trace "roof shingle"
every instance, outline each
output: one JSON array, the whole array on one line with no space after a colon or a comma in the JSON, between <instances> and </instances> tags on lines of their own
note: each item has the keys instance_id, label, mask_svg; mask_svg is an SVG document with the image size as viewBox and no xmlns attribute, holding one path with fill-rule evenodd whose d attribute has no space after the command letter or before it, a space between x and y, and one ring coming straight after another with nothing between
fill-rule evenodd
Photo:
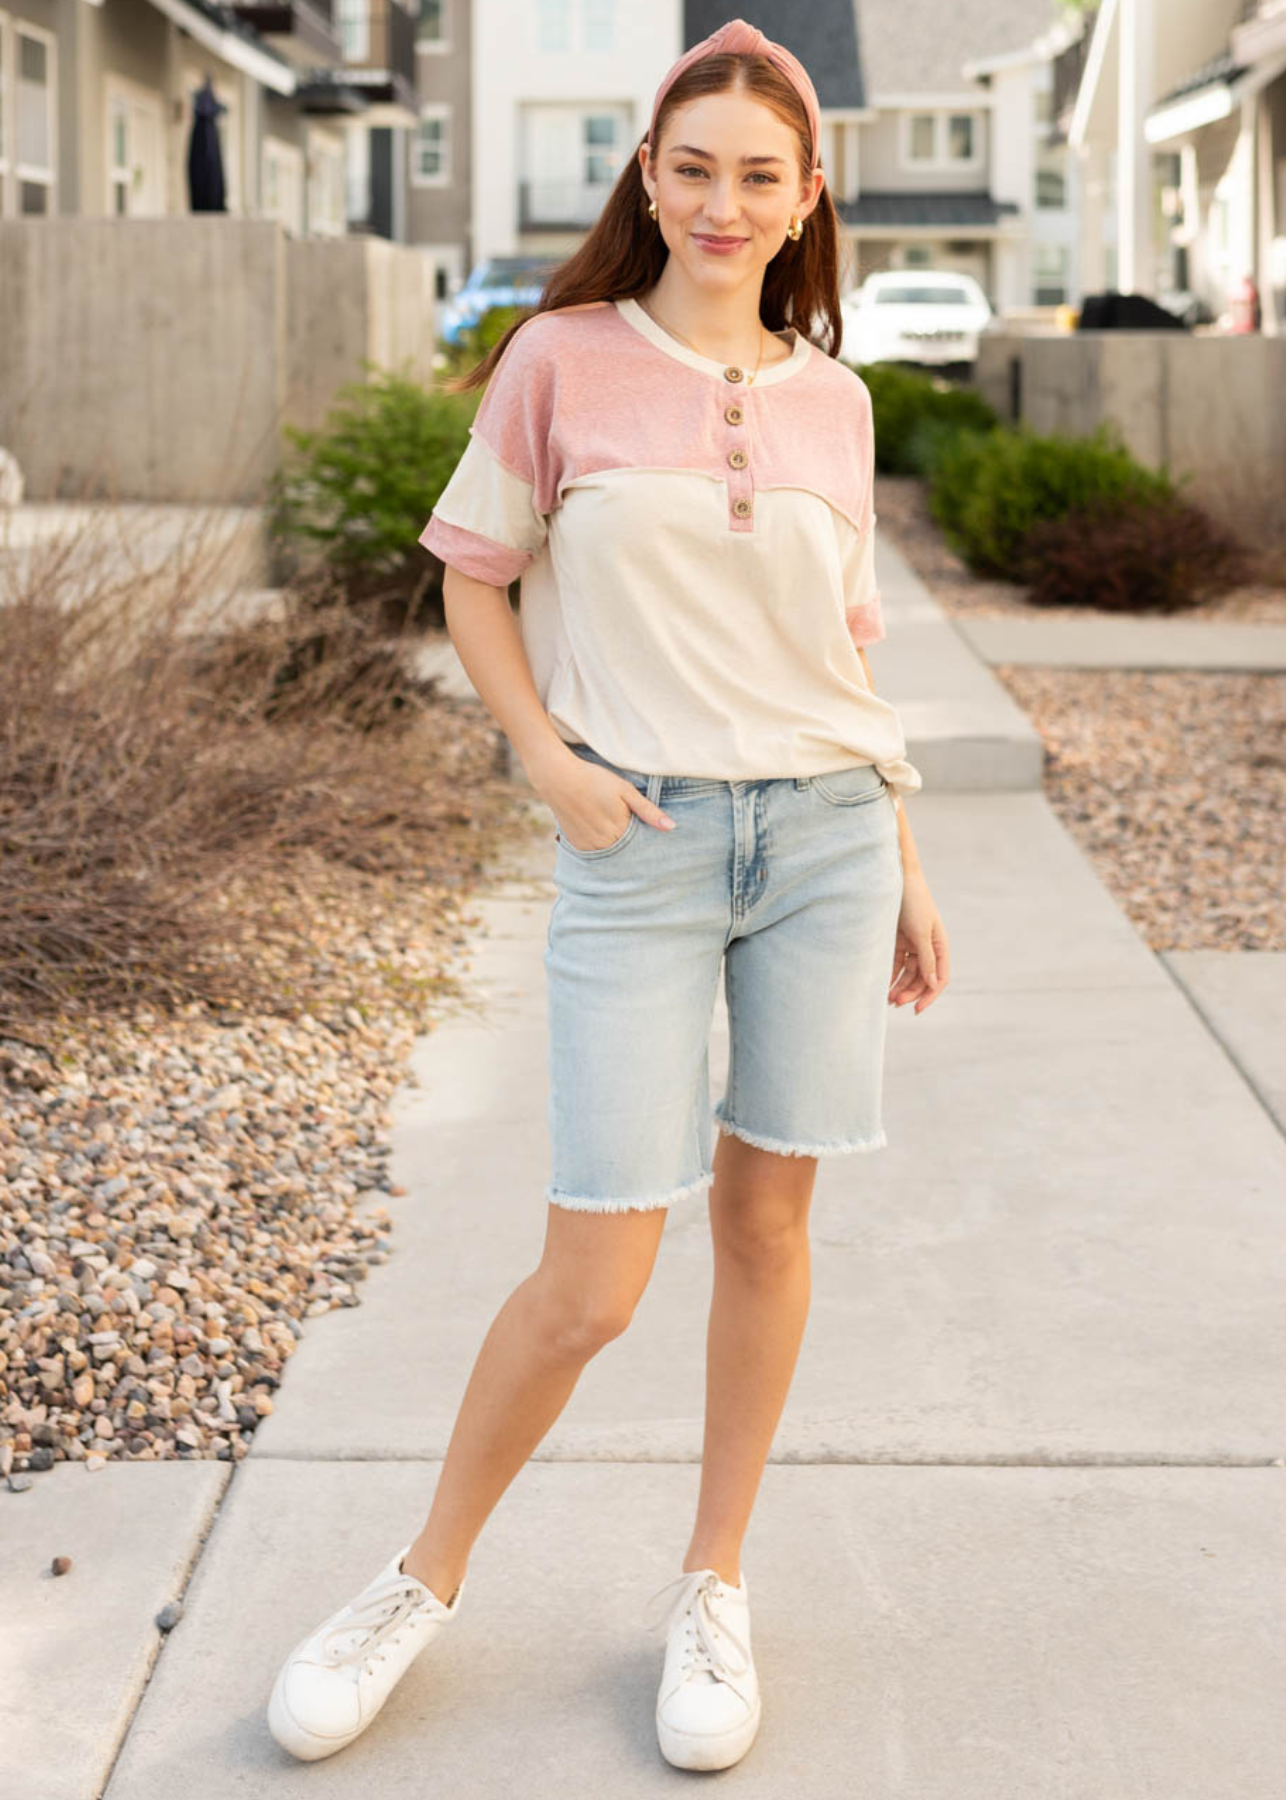
<instances>
[{"instance_id":1,"label":"roof shingle","mask_svg":"<svg viewBox=\"0 0 1286 1800\"><path fill-rule=\"evenodd\" d=\"M793 52L808 70L823 108L861 108L885 93L965 92L973 86L962 74L963 64L970 59L1024 48L1054 24L1062 14L1055 0L804 0L755 0L746 12L735 12L736 0L684 0L684 48L696 44L734 17L742 17Z\"/></svg>"}]
</instances>

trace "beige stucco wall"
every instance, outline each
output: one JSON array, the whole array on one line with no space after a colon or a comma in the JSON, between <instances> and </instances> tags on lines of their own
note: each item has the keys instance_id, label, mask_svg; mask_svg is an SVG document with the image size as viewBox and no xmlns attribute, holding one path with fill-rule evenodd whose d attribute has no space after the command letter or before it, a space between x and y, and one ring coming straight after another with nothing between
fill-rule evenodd
<instances>
[{"instance_id":1,"label":"beige stucco wall","mask_svg":"<svg viewBox=\"0 0 1286 1800\"><path fill-rule=\"evenodd\" d=\"M935 106L887 109L862 128L860 142L860 178L862 188L878 191L916 192L923 191L977 192L990 188L992 159L990 108L963 100L959 105L941 109ZM965 112L973 116L977 162L966 168L949 165L908 164L902 156L906 114L921 111Z\"/></svg>"},{"instance_id":2,"label":"beige stucco wall","mask_svg":"<svg viewBox=\"0 0 1286 1800\"><path fill-rule=\"evenodd\" d=\"M414 177L414 132L406 133L406 153L411 160L407 189L408 241L433 246L450 262L458 279L463 279L474 261L471 242L472 142L472 102L471 81L473 20L471 7L459 3L448 8L451 34L450 48L440 51L417 50L417 90L420 101L446 103L451 107L451 180L441 185L418 185Z\"/></svg>"}]
</instances>

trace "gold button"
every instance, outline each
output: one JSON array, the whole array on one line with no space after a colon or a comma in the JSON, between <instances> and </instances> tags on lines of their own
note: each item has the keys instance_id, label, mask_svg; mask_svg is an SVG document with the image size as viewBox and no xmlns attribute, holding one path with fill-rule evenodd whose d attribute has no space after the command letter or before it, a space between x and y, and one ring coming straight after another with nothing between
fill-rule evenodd
<instances>
[{"instance_id":1,"label":"gold button","mask_svg":"<svg viewBox=\"0 0 1286 1800\"><path fill-rule=\"evenodd\" d=\"M737 469L744 468L749 460L745 451L741 449L734 449L729 454L727 460L730 466Z\"/></svg>"},{"instance_id":2,"label":"gold button","mask_svg":"<svg viewBox=\"0 0 1286 1800\"><path fill-rule=\"evenodd\" d=\"M725 368L724 375L727 380L731 382L740 382L743 378L743 369L734 365Z\"/></svg>"},{"instance_id":3,"label":"gold button","mask_svg":"<svg viewBox=\"0 0 1286 1800\"><path fill-rule=\"evenodd\" d=\"M750 515L752 508L751 503L748 499L740 498L735 501L733 508L734 514L739 517L746 517Z\"/></svg>"},{"instance_id":4,"label":"gold button","mask_svg":"<svg viewBox=\"0 0 1286 1800\"><path fill-rule=\"evenodd\" d=\"M730 424L738 425L744 421L744 412L740 406L733 404L725 409L725 418Z\"/></svg>"}]
</instances>

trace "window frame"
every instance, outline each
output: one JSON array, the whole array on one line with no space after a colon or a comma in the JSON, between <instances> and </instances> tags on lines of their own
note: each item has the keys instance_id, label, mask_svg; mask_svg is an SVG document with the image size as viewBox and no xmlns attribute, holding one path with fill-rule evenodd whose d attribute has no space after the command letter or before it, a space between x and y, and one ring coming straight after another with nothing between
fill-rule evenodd
<instances>
[{"instance_id":1,"label":"window frame","mask_svg":"<svg viewBox=\"0 0 1286 1800\"><path fill-rule=\"evenodd\" d=\"M443 127L440 138L441 156L441 167L437 173L424 173L420 164L421 142L419 124L410 138L411 168L410 177L413 186L418 189L435 189L449 186L453 179L453 104L447 101L420 101L419 120L438 119Z\"/></svg>"},{"instance_id":2,"label":"window frame","mask_svg":"<svg viewBox=\"0 0 1286 1800\"><path fill-rule=\"evenodd\" d=\"M421 36L422 12L422 1L417 9L416 32L416 49L427 54L447 54L453 49L454 0L440 0L441 33L438 37Z\"/></svg>"},{"instance_id":3,"label":"window frame","mask_svg":"<svg viewBox=\"0 0 1286 1800\"><path fill-rule=\"evenodd\" d=\"M13 216L52 216L56 210L58 183L58 42L56 34L27 20L11 16L11 56L8 66L12 71L8 86L12 101L12 156L9 166L12 182ZM20 162L18 154L19 109L18 96L20 77L21 42L24 36L40 41L45 49L46 81L45 85L49 154L50 160L46 169ZM21 194L24 183L46 189L46 205L42 214L24 214L21 207Z\"/></svg>"},{"instance_id":4,"label":"window frame","mask_svg":"<svg viewBox=\"0 0 1286 1800\"><path fill-rule=\"evenodd\" d=\"M977 171L983 167L982 134L983 111L962 105L908 107L901 110L898 148L900 168L912 172ZM951 156L947 151L950 140L950 121L955 118L969 119L973 150L968 158ZM927 158L912 155L915 120L930 118L933 123L933 154Z\"/></svg>"}]
</instances>

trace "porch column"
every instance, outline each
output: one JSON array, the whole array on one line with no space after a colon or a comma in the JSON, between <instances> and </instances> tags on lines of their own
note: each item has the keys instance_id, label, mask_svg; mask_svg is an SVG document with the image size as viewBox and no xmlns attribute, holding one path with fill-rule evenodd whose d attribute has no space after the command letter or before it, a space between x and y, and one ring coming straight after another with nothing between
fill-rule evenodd
<instances>
[{"instance_id":1,"label":"porch column","mask_svg":"<svg viewBox=\"0 0 1286 1800\"><path fill-rule=\"evenodd\" d=\"M1144 136L1144 124L1155 86L1155 0L1119 0L1118 149L1117 210L1117 289L1122 293L1152 293L1155 285L1155 253L1151 183L1151 147Z\"/></svg>"}]
</instances>

